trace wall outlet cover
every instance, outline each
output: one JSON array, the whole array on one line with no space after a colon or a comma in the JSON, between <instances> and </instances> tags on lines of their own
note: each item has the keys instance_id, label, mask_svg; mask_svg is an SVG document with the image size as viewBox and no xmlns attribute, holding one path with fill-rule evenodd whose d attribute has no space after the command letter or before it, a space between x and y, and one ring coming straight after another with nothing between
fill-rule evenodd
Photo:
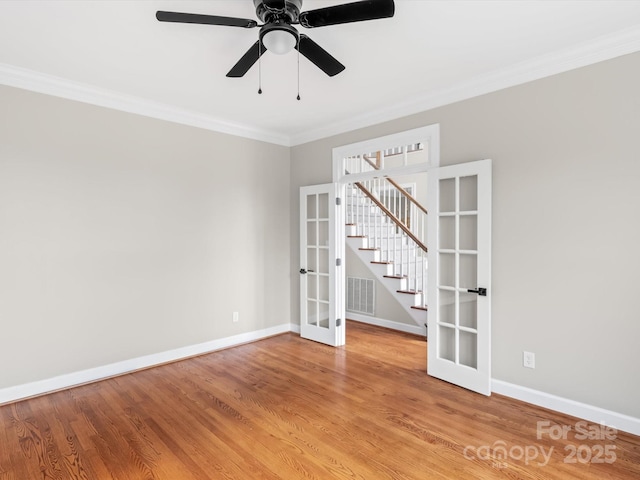
<instances>
[{"instance_id":1,"label":"wall outlet cover","mask_svg":"<svg viewBox=\"0 0 640 480\"><path fill-rule=\"evenodd\" d=\"M535 354L531 352L524 351L523 354L523 366L527 368L535 368Z\"/></svg>"}]
</instances>

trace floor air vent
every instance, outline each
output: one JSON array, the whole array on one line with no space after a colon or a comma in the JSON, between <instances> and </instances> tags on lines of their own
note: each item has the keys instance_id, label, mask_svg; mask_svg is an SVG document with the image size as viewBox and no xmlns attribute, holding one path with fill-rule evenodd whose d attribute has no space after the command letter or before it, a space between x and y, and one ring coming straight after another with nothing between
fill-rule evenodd
<instances>
[{"instance_id":1,"label":"floor air vent","mask_svg":"<svg viewBox=\"0 0 640 480\"><path fill-rule=\"evenodd\" d=\"M347 305L346 310L352 312L370 315L375 315L375 287L374 280L370 279L353 277L347 277Z\"/></svg>"}]
</instances>

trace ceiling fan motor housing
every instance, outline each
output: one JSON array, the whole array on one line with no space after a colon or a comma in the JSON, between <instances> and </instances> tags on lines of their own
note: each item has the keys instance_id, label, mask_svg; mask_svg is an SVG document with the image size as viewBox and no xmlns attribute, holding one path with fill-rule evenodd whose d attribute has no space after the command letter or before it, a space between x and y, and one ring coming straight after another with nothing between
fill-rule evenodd
<instances>
[{"instance_id":1,"label":"ceiling fan motor housing","mask_svg":"<svg viewBox=\"0 0 640 480\"><path fill-rule=\"evenodd\" d=\"M263 23L272 23L279 20L285 23L294 23L298 22L301 6L302 8L302 0L285 0L279 3L284 4L284 8L275 8L267 4L270 3L263 0L253 0L256 11L256 15ZM271 2L275 4L279 2Z\"/></svg>"}]
</instances>

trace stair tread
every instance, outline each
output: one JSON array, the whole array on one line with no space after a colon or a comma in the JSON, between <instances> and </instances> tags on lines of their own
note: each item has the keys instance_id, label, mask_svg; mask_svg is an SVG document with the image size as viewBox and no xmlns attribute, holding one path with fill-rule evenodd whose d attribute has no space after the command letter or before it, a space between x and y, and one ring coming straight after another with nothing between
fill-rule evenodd
<instances>
[{"instance_id":1,"label":"stair tread","mask_svg":"<svg viewBox=\"0 0 640 480\"><path fill-rule=\"evenodd\" d=\"M370 251L377 251L381 250L379 248L369 247L360 247L359 250Z\"/></svg>"},{"instance_id":2,"label":"stair tread","mask_svg":"<svg viewBox=\"0 0 640 480\"><path fill-rule=\"evenodd\" d=\"M366 236L362 235L348 235L347 238L367 238Z\"/></svg>"},{"instance_id":3,"label":"stair tread","mask_svg":"<svg viewBox=\"0 0 640 480\"><path fill-rule=\"evenodd\" d=\"M393 264L393 262L389 261L372 261L369 263L376 264L385 264L385 265L389 264Z\"/></svg>"},{"instance_id":4,"label":"stair tread","mask_svg":"<svg viewBox=\"0 0 640 480\"><path fill-rule=\"evenodd\" d=\"M400 279L404 279L409 278L405 275L385 275L382 277L387 278Z\"/></svg>"},{"instance_id":5,"label":"stair tread","mask_svg":"<svg viewBox=\"0 0 640 480\"><path fill-rule=\"evenodd\" d=\"M428 311L428 307L426 306L411 306L410 308L419 310Z\"/></svg>"},{"instance_id":6,"label":"stair tread","mask_svg":"<svg viewBox=\"0 0 640 480\"><path fill-rule=\"evenodd\" d=\"M398 293L409 294L415 295L423 293L421 292L423 291L409 290L397 290Z\"/></svg>"}]
</instances>

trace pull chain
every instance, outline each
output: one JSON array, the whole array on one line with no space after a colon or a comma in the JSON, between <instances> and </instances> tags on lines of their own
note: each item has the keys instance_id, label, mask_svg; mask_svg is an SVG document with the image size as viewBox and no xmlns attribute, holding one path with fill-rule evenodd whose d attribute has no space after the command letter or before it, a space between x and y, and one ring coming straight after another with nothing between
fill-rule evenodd
<instances>
[{"instance_id":1,"label":"pull chain","mask_svg":"<svg viewBox=\"0 0 640 480\"><path fill-rule=\"evenodd\" d=\"M300 93L300 49L299 44L298 42L298 47L297 52L298 50L297 61L297 86L298 90L297 99L299 101L301 100Z\"/></svg>"},{"instance_id":2,"label":"pull chain","mask_svg":"<svg viewBox=\"0 0 640 480\"><path fill-rule=\"evenodd\" d=\"M261 61L262 51L261 46L262 48L262 43L263 42L259 41L259 56L258 60L259 66L259 85L258 94L262 94L261 81Z\"/></svg>"}]
</instances>

